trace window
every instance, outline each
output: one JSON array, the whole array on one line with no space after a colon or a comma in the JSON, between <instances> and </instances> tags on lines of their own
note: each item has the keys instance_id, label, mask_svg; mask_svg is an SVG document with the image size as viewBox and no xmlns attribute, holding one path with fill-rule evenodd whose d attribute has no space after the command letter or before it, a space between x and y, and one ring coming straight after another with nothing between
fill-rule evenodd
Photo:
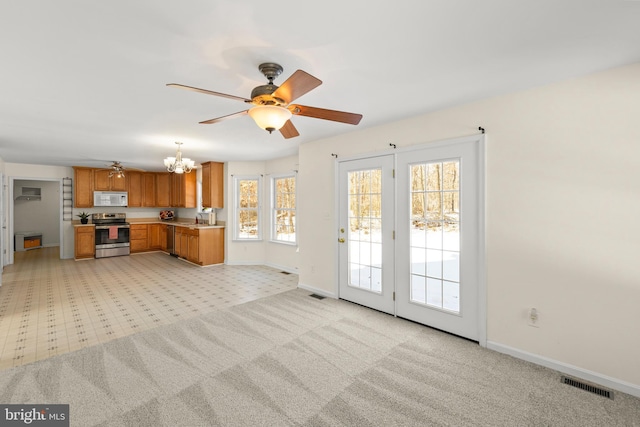
<instances>
[{"instance_id":1,"label":"window","mask_svg":"<svg viewBox=\"0 0 640 427\"><path fill-rule=\"evenodd\" d=\"M234 239L239 240L261 240L260 211L260 195L261 179L257 176L249 177L234 177L234 187L235 201L234 205L235 211L234 215L235 223Z\"/></svg>"},{"instance_id":2,"label":"window","mask_svg":"<svg viewBox=\"0 0 640 427\"><path fill-rule=\"evenodd\" d=\"M271 186L272 192L271 227L271 239L276 242L295 243L296 239L295 221L296 217L296 180L295 175L280 176L273 177Z\"/></svg>"}]
</instances>

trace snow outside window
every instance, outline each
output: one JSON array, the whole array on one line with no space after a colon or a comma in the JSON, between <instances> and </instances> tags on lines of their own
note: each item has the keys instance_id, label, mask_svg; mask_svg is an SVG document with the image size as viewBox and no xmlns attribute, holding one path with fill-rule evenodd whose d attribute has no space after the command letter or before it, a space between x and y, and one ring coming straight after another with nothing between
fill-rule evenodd
<instances>
[{"instance_id":1,"label":"snow outside window","mask_svg":"<svg viewBox=\"0 0 640 427\"><path fill-rule=\"evenodd\" d=\"M289 243L296 243L296 229L295 225L296 219L296 178L293 174L291 175L272 176L271 188L272 198L271 221L271 240L276 242Z\"/></svg>"},{"instance_id":2,"label":"snow outside window","mask_svg":"<svg viewBox=\"0 0 640 427\"><path fill-rule=\"evenodd\" d=\"M249 177L234 177L234 192L235 198L234 209L235 211L234 216L235 220L234 235L234 240L260 240L262 231L261 228L260 213L261 209L260 202L260 196L261 180L259 176L251 176Z\"/></svg>"}]
</instances>

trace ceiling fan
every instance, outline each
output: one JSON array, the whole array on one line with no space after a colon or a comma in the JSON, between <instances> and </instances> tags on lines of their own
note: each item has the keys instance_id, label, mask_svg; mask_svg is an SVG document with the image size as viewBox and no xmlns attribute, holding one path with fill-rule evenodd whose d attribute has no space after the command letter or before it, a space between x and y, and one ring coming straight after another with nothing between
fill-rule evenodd
<instances>
[{"instance_id":1,"label":"ceiling fan","mask_svg":"<svg viewBox=\"0 0 640 427\"><path fill-rule=\"evenodd\" d=\"M255 87L252 91L250 99L174 83L167 84L167 86L179 88L240 101L254 105L249 109L228 115L200 122L200 124L213 124L221 121L246 115L251 116L258 126L266 130L270 133L278 129L286 140L300 135L290 119L293 115L297 115L357 125L363 116L359 114L293 104L291 102L322 84L322 81L302 70L297 70L280 86L274 85L273 80L281 74L284 69L277 63L262 63L258 68L268 80L268 84Z\"/></svg>"},{"instance_id":2,"label":"ceiling fan","mask_svg":"<svg viewBox=\"0 0 640 427\"><path fill-rule=\"evenodd\" d=\"M125 168L119 161L112 161L112 165L109 165L105 168L99 170L110 170L109 177L116 177L120 178L125 177L125 170L140 171L144 171L141 169L133 168L129 167Z\"/></svg>"}]
</instances>

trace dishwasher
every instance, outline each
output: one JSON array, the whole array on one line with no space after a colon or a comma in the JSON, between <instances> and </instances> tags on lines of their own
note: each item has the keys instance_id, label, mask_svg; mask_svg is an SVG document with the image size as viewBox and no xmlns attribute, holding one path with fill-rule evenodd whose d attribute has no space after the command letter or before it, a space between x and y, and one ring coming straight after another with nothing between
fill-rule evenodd
<instances>
[{"instance_id":1,"label":"dishwasher","mask_svg":"<svg viewBox=\"0 0 640 427\"><path fill-rule=\"evenodd\" d=\"M175 226L173 225L167 225L167 252L172 256L176 257L178 256L175 252Z\"/></svg>"}]
</instances>

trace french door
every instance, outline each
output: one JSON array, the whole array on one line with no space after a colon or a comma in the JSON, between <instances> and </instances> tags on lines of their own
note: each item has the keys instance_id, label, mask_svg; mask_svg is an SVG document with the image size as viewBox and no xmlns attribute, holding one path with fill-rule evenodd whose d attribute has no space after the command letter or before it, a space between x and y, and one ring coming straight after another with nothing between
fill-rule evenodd
<instances>
[{"instance_id":1,"label":"french door","mask_svg":"<svg viewBox=\"0 0 640 427\"><path fill-rule=\"evenodd\" d=\"M483 252L481 245L483 171L481 161L482 137L432 144L387 156L341 162L339 168L340 230L339 234L340 274L339 292L341 298L478 341L484 328L484 310L480 309L483 298L481 261Z\"/></svg>"},{"instance_id":2,"label":"french door","mask_svg":"<svg viewBox=\"0 0 640 427\"><path fill-rule=\"evenodd\" d=\"M396 301L397 315L477 341L480 329L479 308L481 279L479 261L482 252L479 233L482 218L479 201L481 179L478 158L480 146L477 141L446 144L397 154L397 186L401 195L398 200Z\"/></svg>"},{"instance_id":3,"label":"french door","mask_svg":"<svg viewBox=\"0 0 640 427\"><path fill-rule=\"evenodd\" d=\"M393 176L393 155L382 156L343 162L339 163L339 219L338 248L340 260L339 265L339 293L341 298L392 314L394 313L394 244L393 240L394 228L394 208L395 202Z\"/></svg>"}]
</instances>

